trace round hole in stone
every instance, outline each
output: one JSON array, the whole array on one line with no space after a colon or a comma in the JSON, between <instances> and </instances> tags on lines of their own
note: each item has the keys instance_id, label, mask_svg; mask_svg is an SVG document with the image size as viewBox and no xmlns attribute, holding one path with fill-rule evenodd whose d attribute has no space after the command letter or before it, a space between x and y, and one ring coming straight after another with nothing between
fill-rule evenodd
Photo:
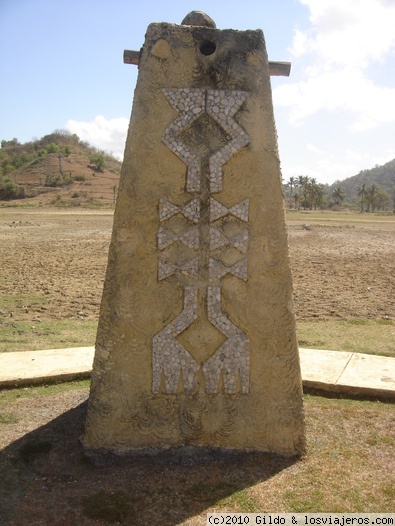
<instances>
[{"instance_id":1,"label":"round hole in stone","mask_svg":"<svg viewBox=\"0 0 395 526\"><path fill-rule=\"evenodd\" d=\"M208 56L213 54L216 50L216 45L214 42L210 41L205 41L201 43L199 47L199 50L203 55Z\"/></svg>"}]
</instances>

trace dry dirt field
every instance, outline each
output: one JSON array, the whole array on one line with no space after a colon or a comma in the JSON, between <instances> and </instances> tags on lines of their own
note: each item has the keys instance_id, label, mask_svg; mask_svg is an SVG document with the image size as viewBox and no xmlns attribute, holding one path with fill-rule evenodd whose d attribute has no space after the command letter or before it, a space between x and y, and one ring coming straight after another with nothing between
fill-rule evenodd
<instances>
[{"instance_id":1,"label":"dry dirt field","mask_svg":"<svg viewBox=\"0 0 395 526\"><path fill-rule=\"evenodd\" d=\"M84 457L78 438L83 430L88 390L86 384L51 394L33 390L26 398L19 393L15 399L0 396L0 463L0 525L19 526L128 524L133 525L205 525L206 511L243 511L260 512L303 511L390 511L395 495L393 430L395 424L393 406L352 401L349 407L341 402L309 397L306 404L309 455L300 463L270 455L241 454L236 456L205 452L199 455L162 453L159 457L98 459L90 460ZM0 297L20 296L23 300L18 305L5 301L0 308L0 328L14 320L97 319L112 224L112 210L44 209L1 208L0 213ZM330 215L320 219L308 215L288 220L291 263L294 282L296 316L299 320L362 319L395 319L395 222L389 218L371 218L355 215L348 218Z\"/></svg>"},{"instance_id":2,"label":"dry dirt field","mask_svg":"<svg viewBox=\"0 0 395 526\"><path fill-rule=\"evenodd\" d=\"M112 224L112 210L93 210L41 208L30 209L4 208L0 211L0 295L20 295L26 300L12 312L3 306L0 312L0 323L8 321L12 313L13 320L46 320L84 317L95 319L98 315ZM373 222L367 214L337 217L335 213L329 213L322 219L308 220L314 217L307 214L303 221L290 218L288 224L291 264L294 286L295 311L298 320L367 318L376 319L395 319L395 221L390 217L375 217ZM306 222L308 230L301 225Z\"/></svg>"}]
</instances>

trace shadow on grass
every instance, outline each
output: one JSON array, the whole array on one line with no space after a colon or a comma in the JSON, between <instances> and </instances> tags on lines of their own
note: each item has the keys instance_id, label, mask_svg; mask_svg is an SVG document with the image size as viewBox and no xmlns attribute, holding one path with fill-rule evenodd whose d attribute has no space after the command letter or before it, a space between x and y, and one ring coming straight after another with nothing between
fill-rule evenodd
<instances>
[{"instance_id":1,"label":"shadow on grass","mask_svg":"<svg viewBox=\"0 0 395 526\"><path fill-rule=\"evenodd\" d=\"M110 454L86 456L79 440L83 432L87 404L84 402L8 446L1 452L0 467L0 524L9 525L54 524L62 526L73 524L89 525L98 524L154 525L173 526L203 512L217 503L224 509L248 512L264 512L256 507L254 499L248 496L247 488L259 482L265 481L296 462L296 458L291 459L272 454L227 451L204 448L184 448L127 456L119 456Z\"/></svg>"}]
</instances>

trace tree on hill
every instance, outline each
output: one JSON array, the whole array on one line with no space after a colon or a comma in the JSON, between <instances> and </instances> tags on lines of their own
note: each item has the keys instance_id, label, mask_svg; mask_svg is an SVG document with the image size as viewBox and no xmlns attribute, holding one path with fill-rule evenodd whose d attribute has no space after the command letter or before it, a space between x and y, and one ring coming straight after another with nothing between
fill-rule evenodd
<instances>
[{"instance_id":1,"label":"tree on hill","mask_svg":"<svg viewBox=\"0 0 395 526\"><path fill-rule=\"evenodd\" d=\"M389 192L385 189L380 187L379 186L376 198L377 204L377 209L380 210L385 210L391 207L391 196Z\"/></svg>"},{"instance_id":2,"label":"tree on hill","mask_svg":"<svg viewBox=\"0 0 395 526\"><path fill-rule=\"evenodd\" d=\"M365 202L366 194L366 183L363 183L357 190L357 195L360 199L360 208L361 214L363 211L363 207Z\"/></svg>"},{"instance_id":3,"label":"tree on hill","mask_svg":"<svg viewBox=\"0 0 395 526\"><path fill-rule=\"evenodd\" d=\"M311 178L308 182L307 187L307 191L308 199L310 203L310 209L314 208L316 210L318 205L322 210L324 203L326 194L325 193L325 185L317 183L316 178Z\"/></svg>"},{"instance_id":4,"label":"tree on hill","mask_svg":"<svg viewBox=\"0 0 395 526\"><path fill-rule=\"evenodd\" d=\"M104 170L105 166L105 159L103 153L98 153L91 155L90 159L90 163L94 165L95 169L96 170L101 172Z\"/></svg>"},{"instance_id":5,"label":"tree on hill","mask_svg":"<svg viewBox=\"0 0 395 526\"><path fill-rule=\"evenodd\" d=\"M0 176L0 200L20 199L24 197L24 189L19 186L13 179L9 178L4 178Z\"/></svg>"},{"instance_id":6,"label":"tree on hill","mask_svg":"<svg viewBox=\"0 0 395 526\"><path fill-rule=\"evenodd\" d=\"M55 153L59 150L59 146L58 145L54 143L50 143L46 148L47 152L50 153Z\"/></svg>"},{"instance_id":7,"label":"tree on hill","mask_svg":"<svg viewBox=\"0 0 395 526\"><path fill-rule=\"evenodd\" d=\"M366 205L366 212L374 212L376 208L379 210L388 210L391 206L391 194L385 189L373 183L369 186L365 184L358 188L358 196L360 199L360 209L362 213L364 209L364 205Z\"/></svg>"},{"instance_id":8,"label":"tree on hill","mask_svg":"<svg viewBox=\"0 0 395 526\"><path fill-rule=\"evenodd\" d=\"M1 141L1 148L5 148L9 146L16 146L20 144L17 139L18 138L13 138L13 139L8 141L4 140Z\"/></svg>"},{"instance_id":9,"label":"tree on hill","mask_svg":"<svg viewBox=\"0 0 395 526\"><path fill-rule=\"evenodd\" d=\"M345 199L346 195L343 189L339 186L335 188L332 193L332 197L334 198L336 205L340 205Z\"/></svg>"},{"instance_id":10,"label":"tree on hill","mask_svg":"<svg viewBox=\"0 0 395 526\"><path fill-rule=\"evenodd\" d=\"M358 192L363 185L367 186L373 183L381 187L391 193L392 188L395 184L395 159L380 166L377 165L371 169L362 170L358 174L341 181L341 186L346 193L348 200L363 198ZM332 187L333 190L340 182L336 181ZM361 204L360 200L357 201Z\"/></svg>"}]
</instances>

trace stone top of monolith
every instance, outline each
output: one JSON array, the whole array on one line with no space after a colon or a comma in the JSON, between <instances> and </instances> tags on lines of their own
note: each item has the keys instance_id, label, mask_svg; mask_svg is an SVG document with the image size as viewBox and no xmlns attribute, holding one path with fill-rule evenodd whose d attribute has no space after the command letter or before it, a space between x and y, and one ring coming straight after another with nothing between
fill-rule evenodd
<instances>
[{"instance_id":1,"label":"stone top of monolith","mask_svg":"<svg viewBox=\"0 0 395 526\"><path fill-rule=\"evenodd\" d=\"M181 25L194 26L201 26L208 27L216 29L216 25L213 19L203 12L199 11L192 11L187 14L181 23Z\"/></svg>"}]
</instances>

